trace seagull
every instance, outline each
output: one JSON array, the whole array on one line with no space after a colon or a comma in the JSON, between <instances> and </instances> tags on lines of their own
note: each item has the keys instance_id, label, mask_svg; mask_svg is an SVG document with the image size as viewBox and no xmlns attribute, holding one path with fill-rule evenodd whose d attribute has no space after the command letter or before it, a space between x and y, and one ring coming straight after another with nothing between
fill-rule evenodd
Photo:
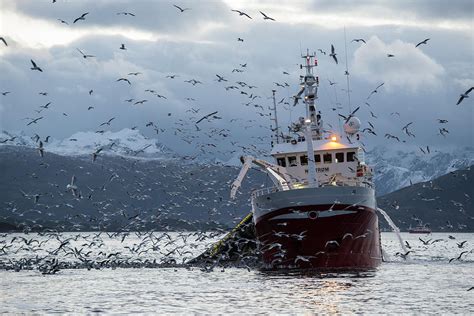
<instances>
[{"instance_id":1,"label":"seagull","mask_svg":"<svg viewBox=\"0 0 474 316\"><path fill-rule=\"evenodd\" d=\"M128 12L120 12L116 14L119 15L126 15L135 16L135 14Z\"/></svg>"},{"instance_id":2,"label":"seagull","mask_svg":"<svg viewBox=\"0 0 474 316\"><path fill-rule=\"evenodd\" d=\"M415 45L417 46L414 47L417 47L421 45L422 44L427 44L427 42L431 39L429 38L426 39L422 41Z\"/></svg>"},{"instance_id":3,"label":"seagull","mask_svg":"<svg viewBox=\"0 0 474 316\"><path fill-rule=\"evenodd\" d=\"M6 41L3 37L0 37L0 41L1 41L6 45L4 46L8 46L7 42Z\"/></svg>"},{"instance_id":4,"label":"seagull","mask_svg":"<svg viewBox=\"0 0 474 316\"><path fill-rule=\"evenodd\" d=\"M437 119L439 121L437 122L441 124L448 123L448 120L444 119Z\"/></svg>"},{"instance_id":5,"label":"seagull","mask_svg":"<svg viewBox=\"0 0 474 316\"><path fill-rule=\"evenodd\" d=\"M316 258L313 256L305 256L297 255L294 261L295 265L298 261L309 262L310 262L310 258Z\"/></svg>"},{"instance_id":6,"label":"seagull","mask_svg":"<svg viewBox=\"0 0 474 316\"><path fill-rule=\"evenodd\" d=\"M449 260L449 264L450 263L455 260L461 260L461 258L464 254L470 252L468 251L465 251L461 252L459 256L454 258L452 258Z\"/></svg>"},{"instance_id":7,"label":"seagull","mask_svg":"<svg viewBox=\"0 0 474 316\"><path fill-rule=\"evenodd\" d=\"M66 186L66 189L71 191L74 197L78 197L78 188L76 184L75 185L76 179L75 175L73 175L71 181L71 183Z\"/></svg>"},{"instance_id":8,"label":"seagull","mask_svg":"<svg viewBox=\"0 0 474 316\"><path fill-rule=\"evenodd\" d=\"M84 59L91 57L96 57L93 55L88 55L84 54L81 50L77 49L82 55Z\"/></svg>"},{"instance_id":9,"label":"seagull","mask_svg":"<svg viewBox=\"0 0 474 316\"><path fill-rule=\"evenodd\" d=\"M217 74L216 75L218 78L218 82L225 81L225 82L229 80L226 80L224 77Z\"/></svg>"},{"instance_id":10,"label":"seagull","mask_svg":"<svg viewBox=\"0 0 474 316\"><path fill-rule=\"evenodd\" d=\"M83 13L80 17L76 18L73 22L73 24L79 21L80 20L85 20L85 16L89 14L89 12L85 12L87 13Z\"/></svg>"},{"instance_id":11,"label":"seagull","mask_svg":"<svg viewBox=\"0 0 474 316\"><path fill-rule=\"evenodd\" d=\"M407 124L403 127L402 128L402 132L404 129L407 133L408 130L408 127L412 124L414 123L412 122L411 122Z\"/></svg>"},{"instance_id":12,"label":"seagull","mask_svg":"<svg viewBox=\"0 0 474 316\"><path fill-rule=\"evenodd\" d=\"M43 143L41 140L39 143L38 151L41 157L44 157L44 152Z\"/></svg>"},{"instance_id":13,"label":"seagull","mask_svg":"<svg viewBox=\"0 0 474 316\"><path fill-rule=\"evenodd\" d=\"M10 93L12 92L8 91L4 91L6 92L1 92L2 95L5 96Z\"/></svg>"},{"instance_id":14,"label":"seagull","mask_svg":"<svg viewBox=\"0 0 474 316\"><path fill-rule=\"evenodd\" d=\"M346 117L346 116L339 114L338 115L343 118L345 119L345 123L347 123L354 115L360 108L361 107L357 107L354 111L351 112L353 113L348 114L350 115Z\"/></svg>"},{"instance_id":15,"label":"seagull","mask_svg":"<svg viewBox=\"0 0 474 316\"><path fill-rule=\"evenodd\" d=\"M239 16L245 16L249 18L249 19L253 19L246 13L238 10L231 10L231 11L239 13Z\"/></svg>"},{"instance_id":16,"label":"seagull","mask_svg":"<svg viewBox=\"0 0 474 316\"><path fill-rule=\"evenodd\" d=\"M98 155L102 150L104 148L100 148L96 150L92 155L92 162L95 162L97 157L98 157Z\"/></svg>"},{"instance_id":17,"label":"seagull","mask_svg":"<svg viewBox=\"0 0 474 316\"><path fill-rule=\"evenodd\" d=\"M336 63L337 65L338 63L338 61L336 55L334 46L331 43L331 52L329 56L333 58Z\"/></svg>"},{"instance_id":18,"label":"seagull","mask_svg":"<svg viewBox=\"0 0 474 316\"><path fill-rule=\"evenodd\" d=\"M116 80L116 82L123 81L125 81L129 83L130 86L131 84L131 82L126 78L120 78Z\"/></svg>"},{"instance_id":19,"label":"seagull","mask_svg":"<svg viewBox=\"0 0 474 316\"><path fill-rule=\"evenodd\" d=\"M364 42L362 43L366 44L366 41L363 39L362 38L358 39L354 39L350 42Z\"/></svg>"},{"instance_id":20,"label":"seagull","mask_svg":"<svg viewBox=\"0 0 474 316\"><path fill-rule=\"evenodd\" d=\"M244 42L244 40L242 38L238 37L237 41Z\"/></svg>"},{"instance_id":21,"label":"seagull","mask_svg":"<svg viewBox=\"0 0 474 316\"><path fill-rule=\"evenodd\" d=\"M56 19L59 21L64 24L69 25L67 22L61 19Z\"/></svg>"},{"instance_id":22,"label":"seagull","mask_svg":"<svg viewBox=\"0 0 474 316\"><path fill-rule=\"evenodd\" d=\"M210 117L218 113L218 111L214 111L216 112L213 112L204 116L197 121L196 122L195 124L197 124L201 122L201 121Z\"/></svg>"},{"instance_id":23,"label":"seagull","mask_svg":"<svg viewBox=\"0 0 474 316\"><path fill-rule=\"evenodd\" d=\"M371 94L377 93L379 88L383 86L385 84L383 83L380 84L371 92L367 98L367 100L373 95Z\"/></svg>"},{"instance_id":24,"label":"seagull","mask_svg":"<svg viewBox=\"0 0 474 316\"><path fill-rule=\"evenodd\" d=\"M90 89L88 93L90 94L88 95L92 95L93 91L92 89L91 90Z\"/></svg>"},{"instance_id":25,"label":"seagull","mask_svg":"<svg viewBox=\"0 0 474 316\"><path fill-rule=\"evenodd\" d=\"M148 101L149 100L140 100L142 101L138 101L134 103L134 105L138 104L142 104Z\"/></svg>"},{"instance_id":26,"label":"seagull","mask_svg":"<svg viewBox=\"0 0 474 316\"><path fill-rule=\"evenodd\" d=\"M331 241L327 241L325 245L325 249L326 248L329 246L333 245L337 247L341 246L340 245L336 240L329 240Z\"/></svg>"},{"instance_id":27,"label":"seagull","mask_svg":"<svg viewBox=\"0 0 474 316\"><path fill-rule=\"evenodd\" d=\"M268 16L264 13L262 11L258 11L263 15L265 21L266 20L270 20L274 21L276 20Z\"/></svg>"},{"instance_id":28,"label":"seagull","mask_svg":"<svg viewBox=\"0 0 474 316\"><path fill-rule=\"evenodd\" d=\"M99 127L105 125L111 126L110 125L110 123L116 118L114 117L113 117L106 122L100 124Z\"/></svg>"},{"instance_id":29,"label":"seagull","mask_svg":"<svg viewBox=\"0 0 474 316\"><path fill-rule=\"evenodd\" d=\"M468 95L474 88L474 87L472 87L468 89L465 93L461 94L459 99L457 103L455 104L458 105L462 102L464 98L468 98L469 97Z\"/></svg>"},{"instance_id":30,"label":"seagull","mask_svg":"<svg viewBox=\"0 0 474 316\"><path fill-rule=\"evenodd\" d=\"M403 254L399 252L396 253L396 256L399 256L402 257L405 261L409 253L413 252L412 251L408 251L404 254Z\"/></svg>"},{"instance_id":31,"label":"seagull","mask_svg":"<svg viewBox=\"0 0 474 316\"><path fill-rule=\"evenodd\" d=\"M33 67L29 69L33 70L37 70L41 72L42 72L42 69L39 67L38 67L36 63L31 59L32 60L30 60L33 66Z\"/></svg>"},{"instance_id":32,"label":"seagull","mask_svg":"<svg viewBox=\"0 0 474 316\"><path fill-rule=\"evenodd\" d=\"M48 108L51 103L52 102L48 102L48 103L42 106L39 107L41 108L48 109Z\"/></svg>"},{"instance_id":33,"label":"seagull","mask_svg":"<svg viewBox=\"0 0 474 316\"><path fill-rule=\"evenodd\" d=\"M395 57L395 55L391 54L387 54L387 57L392 58L390 57Z\"/></svg>"},{"instance_id":34,"label":"seagull","mask_svg":"<svg viewBox=\"0 0 474 316\"><path fill-rule=\"evenodd\" d=\"M31 121L26 125L28 126L34 123L34 124L38 123L36 122L40 120L44 117L41 117L37 118L31 120L33 121Z\"/></svg>"},{"instance_id":35,"label":"seagull","mask_svg":"<svg viewBox=\"0 0 474 316\"><path fill-rule=\"evenodd\" d=\"M125 44L122 43L119 49L124 50L126 50Z\"/></svg>"},{"instance_id":36,"label":"seagull","mask_svg":"<svg viewBox=\"0 0 474 316\"><path fill-rule=\"evenodd\" d=\"M180 10L181 14L182 13L187 10L190 10L190 8L184 8L184 9L178 6L173 4L173 6L179 10Z\"/></svg>"}]
</instances>

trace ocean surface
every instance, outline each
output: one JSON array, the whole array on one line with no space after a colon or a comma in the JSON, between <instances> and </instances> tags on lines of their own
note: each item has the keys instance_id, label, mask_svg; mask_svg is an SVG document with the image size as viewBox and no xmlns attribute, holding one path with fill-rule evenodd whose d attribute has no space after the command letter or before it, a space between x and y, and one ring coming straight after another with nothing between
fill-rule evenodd
<instances>
[{"instance_id":1,"label":"ocean surface","mask_svg":"<svg viewBox=\"0 0 474 316\"><path fill-rule=\"evenodd\" d=\"M222 235L215 233L155 233L147 234L66 233L46 235L31 234L0 234L0 313L169 313L246 314L352 314L356 313L387 314L400 313L425 314L474 314L474 289L469 291L474 285L474 234L438 233L427 235L401 234L411 247L411 253L404 259L395 253L402 251L395 233L382 233L382 242L386 260L376 271L359 274L283 274L267 273L251 268L214 268L186 267L180 264L199 254Z\"/></svg>"}]
</instances>

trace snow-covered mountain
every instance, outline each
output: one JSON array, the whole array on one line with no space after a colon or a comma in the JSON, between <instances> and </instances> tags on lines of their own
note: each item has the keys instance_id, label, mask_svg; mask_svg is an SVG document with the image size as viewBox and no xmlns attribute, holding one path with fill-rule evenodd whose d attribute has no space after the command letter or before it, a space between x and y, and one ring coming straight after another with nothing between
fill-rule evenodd
<instances>
[{"instance_id":1,"label":"snow-covered mountain","mask_svg":"<svg viewBox=\"0 0 474 316\"><path fill-rule=\"evenodd\" d=\"M458 169L462 169L474 164L474 147L432 150L431 153L423 154L419 149L411 148L396 149L383 146L379 146L366 153L366 161L374 167L376 191L379 196L419 182L428 181ZM120 131L100 134L92 132L79 132L64 140L57 140L51 139L46 143L42 138L45 151L64 156L88 156L100 148L102 148L100 155L115 155L127 157L142 157L157 159L176 157L171 151L160 144L154 139L146 138L138 130L124 129ZM0 137L0 145L12 145L36 148L37 144L31 137L21 133L1 132ZM201 163L231 166L240 166L239 154L224 162L217 159L202 159L193 163Z\"/></svg>"},{"instance_id":2,"label":"snow-covered mountain","mask_svg":"<svg viewBox=\"0 0 474 316\"><path fill-rule=\"evenodd\" d=\"M375 175L374 180L375 182L377 195L382 195L413 184L420 182L428 181L453 171L465 168L474 164L474 148L470 147L458 148L454 149L438 150L424 155L420 150L405 150L393 149L383 146L379 146L370 151L366 155L366 159L369 165L375 168Z\"/></svg>"},{"instance_id":3,"label":"snow-covered mountain","mask_svg":"<svg viewBox=\"0 0 474 316\"><path fill-rule=\"evenodd\" d=\"M42 140L45 151L64 156L80 156L89 155L101 148L100 154L130 157L162 158L169 155L171 152L155 140L143 136L139 131L126 128L116 132L107 131L101 134L93 132L78 132L63 140L49 139L47 143L43 138ZM33 147L38 147L35 139L22 133L12 133L4 131L0 135L0 141L2 145L7 145Z\"/></svg>"}]
</instances>

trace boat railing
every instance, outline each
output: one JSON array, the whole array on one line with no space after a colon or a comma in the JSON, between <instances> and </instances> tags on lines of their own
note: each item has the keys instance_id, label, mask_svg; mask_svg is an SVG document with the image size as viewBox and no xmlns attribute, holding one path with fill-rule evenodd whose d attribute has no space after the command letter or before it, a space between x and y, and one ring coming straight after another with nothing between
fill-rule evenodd
<instances>
[{"instance_id":1,"label":"boat railing","mask_svg":"<svg viewBox=\"0 0 474 316\"><path fill-rule=\"evenodd\" d=\"M343 179L345 180L327 181L323 182L319 184L319 187L341 187L352 186L373 188L373 183L369 181L365 180L353 179ZM281 191L285 191L292 190L308 188L309 187L308 182L304 181L305 182L293 182L289 183L289 189L283 189L276 186L266 187L261 189L257 189L252 192L252 197L256 197L260 196Z\"/></svg>"}]
</instances>

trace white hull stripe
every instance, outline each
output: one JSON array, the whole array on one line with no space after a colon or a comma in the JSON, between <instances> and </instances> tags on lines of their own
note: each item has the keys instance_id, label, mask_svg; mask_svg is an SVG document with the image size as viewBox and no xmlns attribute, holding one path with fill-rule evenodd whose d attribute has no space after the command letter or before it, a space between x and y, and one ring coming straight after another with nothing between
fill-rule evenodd
<instances>
[{"instance_id":1,"label":"white hull stripe","mask_svg":"<svg viewBox=\"0 0 474 316\"><path fill-rule=\"evenodd\" d=\"M334 216L352 214L357 213L357 211L339 210L329 210L325 211L317 211L318 216L314 219L319 218L332 217ZM279 215L269 219L270 220L292 219L307 219L309 218L308 214L310 213L308 212L294 212L292 213Z\"/></svg>"}]
</instances>

